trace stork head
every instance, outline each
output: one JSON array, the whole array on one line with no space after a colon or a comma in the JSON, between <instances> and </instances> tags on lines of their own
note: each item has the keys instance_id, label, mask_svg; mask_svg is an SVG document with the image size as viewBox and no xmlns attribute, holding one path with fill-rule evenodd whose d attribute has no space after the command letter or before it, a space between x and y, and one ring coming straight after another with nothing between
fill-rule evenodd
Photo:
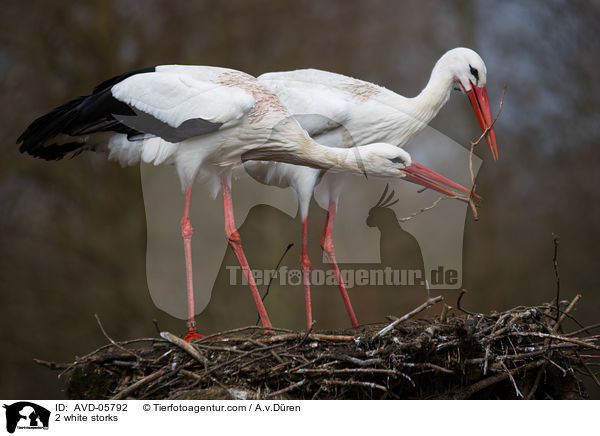
<instances>
[{"instance_id":1,"label":"stork head","mask_svg":"<svg viewBox=\"0 0 600 436\"><path fill-rule=\"evenodd\" d=\"M429 188L449 196L454 196L458 193L470 195L470 191L464 187L418 163L412 161L410 154L401 148L392 145L387 143L375 143L354 148L357 155L358 166L363 168L366 174L375 176L388 177L398 177L410 182Z\"/></svg>"},{"instance_id":2,"label":"stork head","mask_svg":"<svg viewBox=\"0 0 600 436\"><path fill-rule=\"evenodd\" d=\"M485 64L479 55L474 51L470 49L462 47L458 47L448 51L442 57L440 61L446 64L453 74L456 81L466 90L470 90L472 86L485 87L487 80L487 69Z\"/></svg>"},{"instance_id":3,"label":"stork head","mask_svg":"<svg viewBox=\"0 0 600 436\"><path fill-rule=\"evenodd\" d=\"M411 156L403 149L392 145L388 143L374 143L354 148L350 152L354 152L359 166L368 176L385 177L402 177L404 169L412 164Z\"/></svg>"},{"instance_id":4,"label":"stork head","mask_svg":"<svg viewBox=\"0 0 600 436\"><path fill-rule=\"evenodd\" d=\"M492 124L492 118L486 89L487 77L487 69L482 59L475 51L462 47L451 49L443 55L439 62L447 68L453 75L454 79L458 85L458 89L465 93L468 97L472 105L483 133L487 131L486 140L489 148L493 156L494 160L498 160L498 153L495 134Z\"/></svg>"}]
</instances>

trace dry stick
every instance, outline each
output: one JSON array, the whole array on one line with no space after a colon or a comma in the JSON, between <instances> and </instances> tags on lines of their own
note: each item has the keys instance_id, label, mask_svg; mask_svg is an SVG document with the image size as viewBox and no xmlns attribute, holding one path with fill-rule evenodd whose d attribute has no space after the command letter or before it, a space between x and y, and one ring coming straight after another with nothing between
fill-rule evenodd
<instances>
[{"instance_id":1,"label":"dry stick","mask_svg":"<svg viewBox=\"0 0 600 436\"><path fill-rule=\"evenodd\" d=\"M589 367L589 365L582 359L577 351L575 351L575 355L579 358L584 368L588 374L593 380L596 384L596 385L600 387L600 381Z\"/></svg>"},{"instance_id":2,"label":"dry stick","mask_svg":"<svg viewBox=\"0 0 600 436\"><path fill-rule=\"evenodd\" d=\"M558 270L558 265L557 261L558 251L559 236L553 233L552 232L554 246L553 265L555 275L556 279L556 325L558 322L560 312L560 308L559 304L560 300L560 280Z\"/></svg>"},{"instance_id":3,"label":"dry stick","mask_svg":"<svg viewBox=\"0 0 600 436\"><path fill-rule=\"evenodd\" d=\"M575 355L579 358L585 370L595 383L598 386L600 386L600 381L590 368L585 360L581 358L581 357L577 351L575 351ZM570 333L564 336L573 336L584 331L588 331L588 330L593 328L600 327L600 323L598 323L581 329ZM578 294L565 311L565 313L557 322L555 329L564 318L574 304L582 295ZM557 287L558 285L558 273L556 268L555 272L557 276ZM557 243L556 241L555 246L556 248Z\"/></svg>"},{"instance_id":4,"label":"dry stick","mask_svg":"<svg viewBox=\"0 0 600 436\"><path fill-rule=\"evenodd\" d=\"M584 347L600 350L600 346L586 342L583 340L568 338L563 336L550 334L539 332L512 332L509 334L520 336L533 336L543 338L547 338L556 339L561 341L574 343Z\"/></svg>"},{"instance_id":5,"label":"dry stick","mask_svg":"<svg viewBox=\"0 0 600 436\"><path fill-rule=\"evenodd\" d=\"M579 322L575 317L565 311L564 312L561 308L560 313L564 315L574 322L575 323L581 328L584 328L582 331L585 331L585 328L584 325ZM548 313L544 311L544 315L547 319L549 317ZM547 326L548 328L548 330L552 330L552 326ZM591 334L589 331L586 333Z\"/></svg>"},{"instance_id":6,"label":"dry stick","mask_svg":"<svg viewBox=\"0 0 600 436\"><path fill-rule=\"evenodd\" d=\"M441 295L433 298L429 298L422 304L416 308L412 311L406 314L394 321L390 324L379 331L373 338L383 337L395 328L399 324L404 321L412 317L433 305L443 300L443 298Z\"/></svg>"},{"instance_id":7,"label":"dry stick","mask_svg":"<svg viewBox=\"0 0 600 436\"><path fill-rule=\"evenodd\" d=\"M550 357L552 354L552 350L553 346L552 342L553 338L546 338L541 348L545 349L542 354L544 354L546 360L540 367L537 374L533 385L530 391L525 398L526 400L530 400L533 396L538 388L541 378L545 373L548 361L550 361ZM514 320L514 317L509 324ZM576 344L571 344L574 346Z\"/></svg>"},{"instance_id":8,"label":"dry stick","mask_svg":"<svg viewBox=\"0 0 600 436\"><path fill-rule=\"evenodd\" d=\"M449 398L454 399L467 399L476 393L505 379L521 370L526 370L541 366L546 362L543 358L542 359L526 364L514 369L494 375L473 384L453 394L449 395Z\"/></svg>"},{"instance_id":9,"label":"dry stick","mask_svg":"<svg viewBox=\"0 0 600 436\"><path fill-rule=\"evenodd\" d=\"M587 332L590 333L589 330L595 329L600 327L600 323L596 323L582 328L578 330L565 334L563 335L567 337L571 336L575 336L583 332Z\"/></svg>"},{"instance_id":10,"label":"dry stick","mask_svg":"<svg viewBox=\"0 0 600 436\"><path fill-rule=\"evenodd\" d=\"M165 331L160 333L160 336L164 339L177 346L185 351L189 354L195 359L204 365L205 371L208 365L208 360L190 343L182 339L167 331Z\"/></svg>"},{"instance_id":11,"label":"dry stick","mask_svg":"<svg viewBox=\"0 0 600 436\"><path fill-rule=\"evenodd\" d=\"M525 398L527 400L531 400L533 397L539 386L539 384L544 373L545 368L548 362L544 362L541 366L537 374L533 385L531 389Z\"/></svg>"},{"instance_id":12,"label":"dry stick","mask_svg":"<svg viewBox=\"0 0 600 436\"><path fill-rule=\"evenodd\" d=\"M241 355L236 356L236 357L222 363L214 366L208 369L202 376L203 378L213 373L217 370L221 368L229 365L249 355L259 351L267 351L272 348L278 347L283 345L281 344L276 344L265 348L257 349L250 350Z\"/></svg>"},{"instance_id":13,"label":"dry stick","mask_svg":"<svg viewBox=\"0 0 600 436\"><path fill-rule=\"evenodd\" d=\"M494 119L490 125L490 126L486 127L486 128L480 136L475 142L471 142L472 145L477 145L489 132L495 124L502 111L504 98L507 87L507 85L505 85L503 89L500 102L498 111Z\"/></svg>"},{"instance_id":14,"label":"dry stick","mask_svg":"<svg viewBox=\"0 0 600 436\"><path fill-rule=\"evenodd\" d=\"M247 326L220 332L217 332L213 334L205 336L195 342L198 343L202 343L214 338L223 337L235 333L242 332L248 330L265 330L265 327L259 326ZM273 327L269 327L268 330L270 330L282 332L293 333L293 331L288 329ZM231 341L237 338L227 338L226 341ZM247 337L242 340L247 341Z\"/></svg>"},{"instance_id":15,"label":"dry stick","mask_svg":"<svg viewBox=\"0 0 600 436\"><path fill-rule=\"evenodd\" d=\"M484 361L483 374L486 375L487 375L488 364L489 360L489 356L491 345L491 344L486 345Z\"/></svg>"},{"instance_id":16,"label":"dry stick","mask_svg":"<svg viewBox=\"0 0 600 436\"><path fill-rule=\"evenodd\" d=\"M308 340L313 329L316 324L316 320L313 320L310 326L304 334L301 334L301 339L297 346L301 346L302 345Z\"/></svg>"},{"instance_id":17,"label":"dry stick","mask_svg":"<svg viewBox=\"0 0 600 436\"><path fill-rule=\"evenodd\" d=\"M355 357L343 355L333 353L326 357L339 360L345 361L356 365L362 367L366 367L382 363L382 359L378 358L374 358L363 360Z\"/></svg>"},{"instance_id":18,"label":"dry stick","mask_svg":"<svg viewBox=\"0 0 600 436\"><path fill-rule=\"evenodd\" d=\"M441 311L439 319L441 323L445 323L447 320L447 318L449 307L446 303L444 303Z\"/></svg>"},{"instance_id":19,"label":"dry stick","mask_svg":"<svg viewBox=\"0 0 600 436\"><path fill-rule=\"evenodd\" d=\"M462 308L460 304L463 297L467 292L467 290L465 289L461 289L461 291L457 299L456 306L456 308L466 314L471 315L479 315L479 314L468 311Z\"/></svg>"},{"instance_id":20,"label":"dry stick","mask_svg":"<svg viewBox=\"0 0 600 436\"><path fill-rule=\"evenodd\" d=\"M399 371L391 369L369 368L343 368L339 369L327 368L303 368L294 372L305 374L372 374L404 375Z\"/></svg>"},{"instance_id":21,"label":"dry stick","mask_svg":"<svg viewBox=\"0 0 600 436\"><path fill-rule=\"evenodd\" d=\"M505 85L503 89L500 102L498 111L495 117L490 126L486 127L486 128L481 135L475 142L471 141L470 151L469 158L469 167L471 178L472 187L470 192L468 201L473 213L474 219L478 221L478 216L475 204L473 200L474 195L476 187L472 159L475 145L479 144L480 141L488 134L491 129L495 124L502 111L504 98L507 86Z\"/></svg>"},{"instance_id":22,"label":"dry stick","mask_svg":"<svg viewBox=\"0 0 600 436\"><path fill-rule=\"evenodd\" d=\"M154 326L157 333L158 334L160 335L161 330L157 319L153 319L152 321Z\"/></svg>"},{"instance_id":23,"label":"dry stick","mask_svg":"<svg viewBox=\"0 0 600 436\"><path fill-rule=\"evenodd\" d=\"M472 200L474 193L474 189L475 187L474 184L468 197L463 196L458 194L451 195L447 195L444 197L438 197L431 205L421 208L420 210L402 218L398 218L398 222L405 222L410 220L414 218L422 213L432 209L436 207L442 200L453 199L458 199L466 202L470 204L473 209L474 205ZM476 211L474 208L473 212L476 220L478 220ZM472 175L473 174L472 165L470 165ZM423 192L426 188L421 191L418 192ZM472 147L471 152L472 154Z\"/></svg>"},{"instance_id":24,"label":"dry stick","mask_svg":"<svg viewBox=\"0 0 600 436\"><path fill-rule=\"evenodd\" d=\"M292 248L294 244L290 243L286 248L280 258L274 270L274 271L278 271L281 263L288 251ZM269 279L265 293L262 297L261 300L264 302L269 293L270 288L273 277L274 276L270 274ZM258 316L256 323L256 325L258 325L260 321L260 316Z\"/></svg>"},{"instance_id":25,"label":"dry stick","mask_svg":"<svg viewBox=\"0 0 600 436\"><path fill-rule=\"evenodd\" d=\"M398 218L398 222L405 222L410 220L414 218L420 214L424 212L432 209L435 207L443 200L454 198L460 198L457 196L449 196L445 197L439 197L430 205L426 207L421 208L420 210L411 214L406 217L402 218Z\"/></svg>"},{"instance_id":26,"label":"dry stick","mask_svg":"<svg viewBox=\"0 0 600 436\"><path fill-rule=\"evenodd\" d=\"M293 363L293 361L289 360L291 361L285 361L275 366L269 367L262 370L256 373L256 378L261 377L267 374L271 377L275 375L279 375L279 370L280 370Z\"/></svg>"},{"instance_id":27,"label":"dry stick","mask_svg":"<svg viewBox=\"0 0 600 436\"><path fill-rule=\"evenodd\" d=\"M72 363L65 369L58 374L59 379L67 372L85 360L90 358L101 351L102 351L113 346L112 344L106 344L91 352L82 357L77 359ZM120 342L119 345L125 345L133 343L144 342L167 342L162 339L156 338L140 338Z\"/></svg>"},{"instance_id":28,"label":"dry stick","mask_svg":"<svg viewBox=\"0 0 600 436\"><path fill-rule=\"evenodd\" d=\"M217 346L213 346L197 343L193 345L202 349L217 351L226 352L236 353L240 354L245 352L242 350L238 350L237 348L233 347L222 346L222 347Z\"/></svg>"},{"instance_id":29,"label":"dry stick","mask_svg":"<svg viewBox=\"0 0 600 436\"><path fill-rule=\"evenodd\" d=\"M472 141L471 144L469 158L469 168L471 176L472 185L470 193L468 202L473 214L474 220L478 222L478 215L476 206L473 200L473 196L476 188L476 185L474 181L474 173L472 163L472 158L475 144Z\"/></svg>"},{"instance_id":30,"label":"dry stick","mask_svg":"<svg viewBox=\"0 0 600 436\"><path fill-rule=\"evenodd\" d=\"M273 350L270 350L270 354L280 363L278 364L287 364L287 362L283 362L285 361Z\"/></svg>"},{"instance_id":31,"label":"dry stick","mask_svg":"<svg viewBox=\"0 0 600 436\"><path fill-rule=\"evenodd\" d=\"M513 327L514 323L516 320L525 318L531 316L531 312L528 310L529 311L514 313L508 323L502 328L497 330L494 334L497 336L507 332L508 331Z\"/></svg>"},{"instance_id":32,"label":"dry stick","mask_svg":"<svg viewBox=\"0 0 600 436\"><path fill-rule=\"evenodd\" d=\"M322 392L323 388L322 386L319 386L317 390L313 395L311 398L311 400L315 400L317 398L318 394L320 394Z\"/></svg>"},{"instance_id":33,"label":"dry stick","mask_svg":"<svg viewBox=\"0 0 600 436\"><path fill-rule=\"evenodd\" d=\"M231 373L232 376L235 376L239 374L244 368L249 366L253 364L258 361L266 359L271 357L270 354L264 354L245 362L241 363L238 367L236 371Z\"/></svg>"},{"instance_id":34,"label":"dry stick","mask_svg":"<svg viewBox=\"0 0 600 436\"><path fill-rule=\"evenodd\" d=\"M309 365L316 363L317 359L318 361L320 357L317 358L312 360L311 360L296 366L286 371L287 373L291 373L296 371Z\"/></svg>"},{"instance_id":35,"label":"dry stick","mask_svg":"<svg viewBox=\"0 0 600 436\"><path fill-rule=\"evenodd\" d=\"M499 361L502 367L506 372L516 392L516 396L522 398L523 398L523 394L520 391L513 376L506 366L503 361Z\"/></svg>"},{"instance_id":36,"label":"dry stick","mask_svg":"<svg viewBox=\"0 0 600 436\"><path fill-rule=\"evenodd\" d=\"M136 396L137 399L147 399L151 394L155 392L168 387L178 382L174 379L167 381L176 374L179 369L177 371L165 368L165 374L159 377L156 381L152 380L147 386L144 393ZM188 367L194 362L190 361L183 365L183 368Z\"/></svg>"},{"instance_id":37,"label":"dry stick","mask_svg":"<svg viewBox=\"0 0 600 436\"><path fill-rule=\"evenodd\" d=\"M552 344L546 347L545 346L537 350L528 352L503 356L502 359L506 361L509 360L515 360L526 359L539 356L545 354L548 350L552 349L575 348L578 346L575 344L567 343L557 344ZM475 364L479 364L485 361L485 357L478 357L465 360L464 363L466 365Z\"/></svg>"},{"instance_id":38,"label":"dry stick","mask_svg":"<svg viewBox=\"0 0 600 436\"><path fill-rule=\"evenodd\" d=\"M50 369L55 370L65 369L69 367L70 367L71 364L67 363L59 363L47 361L35 358L33 360L36 364L47 367Z\"/></svg>"},{"instance_id":39,"label":"dry stick","mask_svg":"<svg viewBox=\"0 0 600 436\"><path fill-rule=\"evenodd\" d=\"M179 372L180 374L193 378L198 379L202 378L202 376L191 371L183 369L180 369Z\"/></svg>"},{"instance_id":40,"label":"dry stick","mask_svg":"<svg viewBox=\"0 0 600 436\"><path fill-rule=\"evenodd\" d=\"M120 400L126 398L130 394L154 380L166 374L168 371L165 367L139 380L110 398L110 400Z\"/></svg>"},{"instance_id":41,"label":"dry stick","mask_svg":"<svg viewBox=\"0 0 600 436\"><path fill-rule=\"evenodd\" d=\"M134 355L137 359L142 360L144 359L136 353L122 346L115 341L108 335L103 326L98 315L99 314L94 314L94 315L101 330L101 331L105 337L107 339L115 346L121 350L129 354Z\"/></svg>"},{"instance_id":42,"label":"dry stick","mask_svg":"<svg viewBox=\"0 0 600 436\"><path fill-rule=\"evenodd\" d=\"M454 374L456 373L452 370L432 363L415 363L405 362L399 364L403 366L411 368L426 368L434 370L440 372L448 374Z\"/></svg>"},{"instance_id":43,"label":"dry stick","mask_svg":"<svg viewBox=\"0 0 600 436\"><path fill-rule=\"evenodd\" d=\"M264 398L270 398L288 392L301 386L308 380L304 379L300 381L292 384L287 387L269 394Z\"/></svg>"},{"instance_id":44,"label":"dry stick","mask_svg":"<svg viewBox=\"0 0 600 436\"><path fill-rule=\"evenodd\" d=\"M378 389L383 391L387 393L388 389L385 387L376 383L350 380L345 381L332 379L334 380L326 380L322 381L326 384L329 384L345 386L357 386L368 387L372 389Z\"/></svg>"},{"instance_id":45,"label":"dry stick","mask_svg":"<svg viewBox=\"0 0 600 436\"><path fill-rule=\"evenodd\" d=\"M581 298L581 294L577 294L562 314L558 319L552 330L555 332L557 331L560 325L568 315L569 313Z\"/></svg>"},{"instance_id":46,"label":"dry stick","mask_svg":"<svg viewBox=\"0 0 600 436\"><path fill-rule=\"evenodd\" d=\"M343 342L351 342L355 340L355 336L343 335L319 334L315 333L311 333L306 336L300 337L318 341ZM296 333L289 333L291 334L286 334L268 337L266 338L258 339L257 342L264 343L270 343L286 341L299 339L299 335Z\"/></svg>"},{"instance_id":47,"label":"dry stick","mask_svg":"<svg viewBox=\"0 0 600 436\"><path fill-rule=\"evenodd\" d=\"M221 388L229 393L235 399L237 398L236 394L226 386L218 380L213 377L211 377L211 381L220 386Z\"/></svg>"},{"instance_id":48,"label":"dry stick","mask_svg":"<svg viewBox=\"0 0 600 436\"><path fill-rule=\"evenodd\" d=\"M490 334L490 336L492 336L496 334L496 328L500 326L503 321L511 315L509 312L502 314L496 322Z\"/></svg>"},{"instance_id":49,"label":"dry stick","mask_svg":"<svg viewBox=\"0 0 600 436\"><path fill-rule=\"evenodd\" d=\"M548 357L545 358L548 360L549 364L550 363L562 372L563 377L565 377L567 375L568 371L563 368L551 359Z\"/></svg>"},{"instance_id":50,"label":"dry stick","mask_svg":"<svg viewBox=\"0 0 600 436\"><path fill-rule=\"evenodd\" d=\"M248 342L251 344L263 349L267 347L262 343L261 343L256 340L252 338L248 338ZM245 343L244 344L245 346Z\"/></svg>"}]
</instances>

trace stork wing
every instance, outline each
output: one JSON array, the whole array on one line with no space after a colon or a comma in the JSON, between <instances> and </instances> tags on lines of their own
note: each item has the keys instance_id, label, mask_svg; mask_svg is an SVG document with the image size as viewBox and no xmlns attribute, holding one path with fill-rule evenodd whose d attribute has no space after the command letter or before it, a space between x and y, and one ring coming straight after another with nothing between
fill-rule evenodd
<instances>
[{"instance_id":1,"label":"stork wing","mask_svg":"<svg viewBox=\"0 0 600 436\"><path fill-rule=\"evenodd\" d=\"M171 145L191 137L202 135L239 124L244 116L255 104L255 98L242 88L256 79L243 73L215 67L167 65L131 71L109 79L97 86L90 95L75 98L33 121L18 139L21 152L26 152L34 156L50 160L59 159L87 148L93 148L111 138L127 142L150 137L158 137ZM221 78L234 75L236 79L228 82ZM126 158L126 162L131 163L137 159ZM139 144L130 150L141 148Z\"/></svg>"},{"instance_id":2,"label":"stork wing","mask_svg":"<svg viewBox=\"0 0 600 436\"><path fill-rule=\"evenodd\" d=\"M325 84L311 81L311 77L303 74L304 70L291 73L285 72L268 73L261 75L258 79L260 83L267 87L276 94L286 107L296 118L305 130L314 138L337 129L349 120L351 105L348 96Z\"/></svg>"},{"instance_id":3,"label":"stork wing","mask_svg":"<svg viewBox=\"0 0 600 436\"><path fill-rule=\"evenodd\" d=\"M239 124L244 115L254 106L255 100L252 95L239 87L218 83L217 74L221 69L212 67L172 66L162 66L156 68L155 72L131 76L113 86L111 90L113 97L131 107L134 114L114 116L123 124L137 131L157 136L169 142L179 142L188 138L205 134Z\"/></svg>"}]
</instances>

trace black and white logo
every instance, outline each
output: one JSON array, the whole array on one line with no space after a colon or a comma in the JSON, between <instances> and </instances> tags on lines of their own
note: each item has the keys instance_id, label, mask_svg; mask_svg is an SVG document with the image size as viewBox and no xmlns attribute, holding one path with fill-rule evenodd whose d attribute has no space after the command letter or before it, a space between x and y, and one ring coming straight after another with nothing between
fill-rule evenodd
<instances>
[{"instance_id":1,"label":"black and white logo","mask_svg":"<svg viewBox=\"0 0 600 436\"><path fill-rule=\"evenodd\" d=\"M16 429L48 429L50 417L50 411L43 407L31 402L23 401L8 405L4 405L6 417L6 428L9 433L14 433Z\"/></svg>"}]
</instances>

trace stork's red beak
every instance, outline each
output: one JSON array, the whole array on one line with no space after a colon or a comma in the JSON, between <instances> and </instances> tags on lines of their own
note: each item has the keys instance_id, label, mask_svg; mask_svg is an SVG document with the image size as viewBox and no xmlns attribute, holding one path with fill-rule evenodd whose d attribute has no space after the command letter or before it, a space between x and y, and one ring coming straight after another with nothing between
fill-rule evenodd
<instances>
[{"instance_id":1,"label":"stork's red beak","mask_svg":"<svg viewBox=\"0 0 600 436\"><path fill-rule=\"evenodd\" d=\"M470 195L472 191L459 184L416 162L414 162L410 165L402 170L405 174L404 180L432 189L449 196L456 196L457 192ZM479 200L481 198L476 194L472 195Z\"/></svg>"},{"instance_id":2,"label":"stork's red beak","mask_svg":"<svg viewBox=\"0 0 600 436\"><path fill-rule=\"evenodd\" d=\"M486 89L484 86L480 88L476 86L471 82L471 91L465 91L473 107L482 131L485 132L488 127L490 127L488 132L485 137L494 160L498 160L498 153L494 129L492 125L492 117ZM464 89L459 80L460 86Z\"/></svg>"}]
</instances>

